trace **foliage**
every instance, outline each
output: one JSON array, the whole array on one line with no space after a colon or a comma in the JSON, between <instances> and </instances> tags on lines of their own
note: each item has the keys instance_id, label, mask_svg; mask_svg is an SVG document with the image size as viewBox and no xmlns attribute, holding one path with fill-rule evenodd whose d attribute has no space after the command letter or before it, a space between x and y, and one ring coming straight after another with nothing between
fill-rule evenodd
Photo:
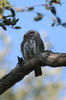
<instances>
[{"instance_id":1,"label":"foliage","mask_svg":"<svg viewBox=\"0 0 66 100\"><path fill-rule=\"evenodd\" d=\"M59 17L57 15L57 11L54 5L56 4L57 5L61 5L63 4L59 1L61 0L46 0L46 3L41 5L36 5L29 7L25 7L24 9L22 8L23 9L18 8L17 7L15 12L14 7L13 9L14 6L9 3L8 0L0 0L0 26L5 30L7 30L7 26L8 26L14 29L21 29L21 27L19 26L15 26L19 20L17 17L16 19L16 10L18 13L19 11L24 12L29 12L30 11L36 13L36 15L38 16L34 17L34 21L39 21L43 19L45 17L43 16L47 16L46 15L39 12L34 12L35 8L35 7L39 6L37 7L41 6L45 7L45 10L47 10L51 12L54 16L56 20L53 20L53 22L51 26L52 26L52 27L56 25L56 26L60 25L66 28L66 22L63 23ZM6 11L10 11L12 13L10 14L6 16L5 16L4 12ZM52 17L51 19L53 19Z\"/></svg>"},{"instance_id":2,"label":"foliage","mask_svg":"<svg viewBox=\"0 0 66 100\"><path fill-rule=\"evenodd\" d=\"M14 26L17 24L16 23L20 20L16 18L15 10L14 10L12 5L10 5L10 3L6 0L0 0L0 26L5 30L7 30L7 27L5 26L11 26L11 28L15 29L19 29L22 28L18 26ZM5 16L4 12L6 11L10 11L12 13L10 14L6 16Z\"/></svg>"},{"instance_id":3,"label":"foliage","mask_svg":"<svg viewBox=\"0 0 66 100\"><path fill-rule=\"evenodd\" d=\"M30 6L32 7L25 7L21 9L22 8L16 8L16 11L19 12L25 12L32 11L33 13L37 13L35 14L38 16L34 17L34 21L38 21L42 20L45 16L48 16L50 18L48 15L40 13L41 12L37 12L33 11L35 10L35 7L39 7L40 6L45 7L45 10L47 10L51 12L54 16L55 17L51 17L51 18L53 22L51 25L52 27L56 25L56 26L60 25L66 28L66 22L62 22L61 20L57 15L57 11L54 5L60 5L61 7L62 3L59 1L61 0L46 0L46 3L45 4Z\"/></svg>"}]
</instances>

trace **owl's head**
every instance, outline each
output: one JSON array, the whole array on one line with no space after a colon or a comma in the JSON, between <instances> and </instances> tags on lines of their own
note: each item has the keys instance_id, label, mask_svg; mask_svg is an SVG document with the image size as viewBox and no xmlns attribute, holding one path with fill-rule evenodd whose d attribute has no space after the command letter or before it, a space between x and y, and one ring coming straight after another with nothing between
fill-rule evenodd
<instances>
[{"instance_id":1,"label":"owl's head","mask_svg":"<svg viewBox=\"0 0 66 100\"><path fill-rule=\"evenodd\" d=\"M26 32L25 36L24 34L24 39L34 37L35 38L36 37L40 37L40 36L39 32L38 32L34 30L29 30L31 31Z\"/></svg>"}]
</instances>

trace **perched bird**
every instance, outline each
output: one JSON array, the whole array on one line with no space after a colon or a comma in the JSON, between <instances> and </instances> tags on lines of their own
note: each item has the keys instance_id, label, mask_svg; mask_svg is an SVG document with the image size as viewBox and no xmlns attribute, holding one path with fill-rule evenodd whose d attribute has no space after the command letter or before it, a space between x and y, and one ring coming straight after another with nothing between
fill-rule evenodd
<instances>
[{"instance_id":1,"label":"perched bird","mask_svg":"<svg viewBox=\"0 0 66 100\"><path fill-rule=\"evenodd\" d=\"M44 52L44 45L39 33L38 32L34 30L31 30L27 32L26 33L23 38L23 40L21 44L21 52L24 58L25 59L29 60L42 52ZM42 72L41 67L37 66L35 69L35 75L36 77L42 75Z\"/></svg>"}]
</instances>

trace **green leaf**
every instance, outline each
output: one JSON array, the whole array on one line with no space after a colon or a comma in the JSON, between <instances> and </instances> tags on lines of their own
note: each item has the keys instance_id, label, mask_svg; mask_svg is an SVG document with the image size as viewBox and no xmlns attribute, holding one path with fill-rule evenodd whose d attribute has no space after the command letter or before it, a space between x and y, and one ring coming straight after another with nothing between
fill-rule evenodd
<instances>
[{"instance_id":1,"label":"green leaf","mask_svg":"<svg viewBox=\"0 0 66 100\"><path fill-rule=\"evenodd\" d=\"M0 23L0 26L5 30L7 30L6 26L2 23Z\"/></svg>"},{"instance_id":2,"label":"green leaf","mask_svg":"<svg viewBox=\"0 0 66 100\"><path fill-rule=\"evenodd\" d=\"M19 20L19 18L17 18L16 21L17 23Z\"/></svg>"},{"instance_id":3,"label":"green leaf","mask_svg":"<svg viewBox=\"0 0 66 100\"><path fill-rule=\"evenodd\" d=\"M41 20L43 17L44 16L40 13L37 13L38 16L33 18L35 19L33 20L37 21Z\"/></svg>"},{"instance_id":4,"label":"green leaf","mask_svg":"<svg viewBox=\"0 0 66 100\"><path fill-rule=\"evenodd\" d=\"M61 19L58 17L56 17L59 25L60 23L61 25Z\"/></svg>"},{"instance_id":5,"label":"green leaf","mask_svg":"<svg viewBox=\"0 0 66 100\"><path fill-rule=\"evenodd\" d=\"M51 26L54 27L55 26L55 22L53 22Z\"/></svg>"},{"instance_id":6,"label":"green leaf","mask_svg":"<svg viewBox=\"0 0 66 100\"><path fill-rule=\"evenodd\" d=\"M20 28L22 27L18 26L13 27L16 29L22 29Z\"/></svg>"},{"instance_id":7,"label":"green leaf","mask_svg":"<svg viewBox=\"0 0 66 100\"><path fill-rule=\"evenodd\" d=\"M65 23L60 24L66 28L66 23Z\"/></svg>"},{"instance_id":8,"label":"green leaf","mask_svg":"<svg viewBox=\"0 0 66 100\"><path fill-rule=\"evenodd\" d=\"M12 8L10 8L11 14L12 12L12 17L15 17L15 10Z\"/></svg>"},{"instance_id":9,"label":"green leaf","mask_svg":"<svg viewBox=\"0 0 66 100\"><path fill-rule=\"evenodd\" d=\"M10 18L8 19L4 19L3 22L4 24L9 26L10 24L11 26L11 19Z\"/></svg>"},{"instance_id":10,"label":"green leaf","mask_svg":"<svg viewBox=\"0 0 66 100\"><path fill-rule=\"evenodd\" d=\"M50 4L54 4L52 3L57 4L61 4L60 0L51 0L50 3Z\"/></svg>"},{"instance_id":11,"label":"green leaf","mask_svg":"<svg viewBox=\"0 0 66 100\"><path fill-rule=\"evenodd\" d=\"M41 20L43 17L41 16L37 17L34 17L34 20L37 21Z\"/></svg>"},{"instance_id":12,"label":"green leaf","mask_svg":"<svg viewBox=\"0 0 66 100\"><path fill-rule=\"evenodd\" d=\"M11 4L7 1L9 0L0 0L0 6L5 7L6 5L10 5Z\"/></svg>"},{"instance_id":13,"label":"green leaf","mask_svg":"<svg viewBox=\"0 0 66 100\"><path fill-rule=\"evenodd\" d=\"M29 6L28 11L30 11L34 10L34 7L30 7Z\"/></svg>"},{"instance_id":14,"label":"green leaf","mask_svg":"<svg viewBox=\"0 0 66 100\"><path fill-rule=\"evenodd\" d=\"M56 11L55 7L50 7L51 12L55 15L56 15Z\"/></svg>"},{"instance_id":15,"label":"green leaf","mask_svg":"<svg viewBox=\"0 0 66 100\"><path fill-rule=\"evenodd\" d=\"M12 27L13 26L16 25L16 18L13 18L11 22Z\"/></svg>"},{"instance_id":16,"label":"green leaf","mask_svg":"<svg viewBox=\"0 0 66 100\"><path fill-rule=\"evenodd\" d=\"M0 19L4 18L3 17L4 9L2 8L0 8Z\"/></svg>"}]
</instances>

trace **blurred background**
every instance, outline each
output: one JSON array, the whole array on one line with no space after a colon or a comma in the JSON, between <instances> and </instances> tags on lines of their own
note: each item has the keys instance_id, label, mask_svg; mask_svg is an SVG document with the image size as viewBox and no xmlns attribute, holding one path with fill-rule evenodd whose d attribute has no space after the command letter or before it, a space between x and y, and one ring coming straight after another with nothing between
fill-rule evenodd
<instances>
[{"instance_id":1,"label":"blurred background","mask_svg":"<svg viewBox=\"0 0 66 100\"><path fill-rule=\"evenodd\" d=\"M4 75L11 71L16 65L18 61L17 58L17 56L22 56L20 50L20 46L21 42L23 39L23 35L29 30L37 30L40 34L43 41L45 45L45 50L47 49L51 50L55 52L64 53L66 53L66 28L63 27L59 25L60 26L55 26L53 27L51 26L52 22L52 20L48 17L46 16L41 20L37 22L36 23L33 19L36 15L36 14L30 11L28 12L17 12L16 15L20 20L19 19L18 25L22 27L22 29L18 30L14 30L10 28L8 28L8 30L6 32L4 31L0 28L0 78ZM1 97L0 95L0 100L66 100L66 69L65 67L61 68L60 67L56 68L52 68L48 66L42 68L43 74L42 76L36 78L34 75L34 72L32 72L28 75L21 81L17 83L11 88L5 92ZM9 0L10 3L16 8L22 8L28 6L28 7L30 6L44 4L45 2L45 0L21 0L15 0L13 1ZM62 20L64 23L66 20L66 11L65 13L66 5L66 1L63 1L61 0L62 4L63 2L62 6L58 5L55 5L57 12L57 14ZM35 7L35 11L39 11L39 12L50 16L51 17L53 17L53 13L52 15L51 12L46 10L44 7L38 6L40 7Z\"/></svg>"}]
</instances>

